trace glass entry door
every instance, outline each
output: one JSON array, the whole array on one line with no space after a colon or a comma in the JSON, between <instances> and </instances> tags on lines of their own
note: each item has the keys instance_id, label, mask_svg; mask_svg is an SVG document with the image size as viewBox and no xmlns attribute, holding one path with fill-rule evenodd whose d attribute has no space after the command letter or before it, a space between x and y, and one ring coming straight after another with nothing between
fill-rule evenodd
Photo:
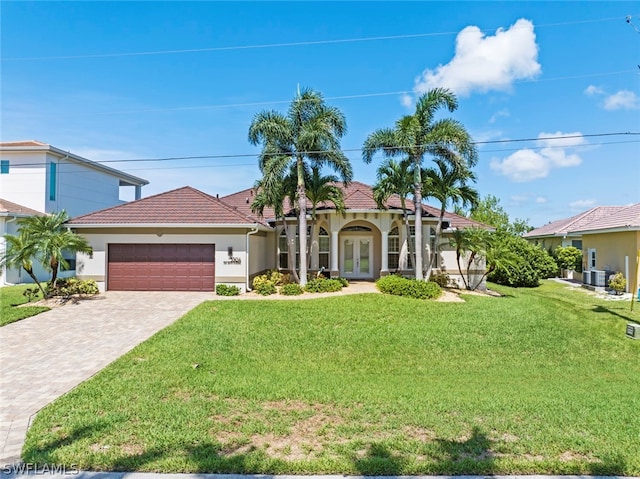
<instances>
[{"instance_id":1,"label":"glass entry door","mask_svg":"<svg viewBox=\"0 0 640 479\"><path fill-rule=\"evenodd\" d=\"M341 269L341 276L348 278L373 278L372 237L366 236L348 237L342 239L341 258L342 256Z\"/></svg>"}]
</instances>

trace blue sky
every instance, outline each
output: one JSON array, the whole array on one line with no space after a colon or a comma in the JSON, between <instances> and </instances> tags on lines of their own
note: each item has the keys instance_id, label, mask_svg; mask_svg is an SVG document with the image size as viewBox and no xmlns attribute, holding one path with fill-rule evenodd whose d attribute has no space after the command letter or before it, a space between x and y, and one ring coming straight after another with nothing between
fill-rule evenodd
<instances>
[{"instance_id":1,"label":"blue sky","mask_svg":"<svg viewBox=\"0 0 640 479\"><path fill-rule=\"evenodd\" d=\"M1 2L1 94L0 131L2 141L37 139L150 180L144 196L187 185L221 196L251 186L259 175L255 148L246 141L251 118L262 109L285 110L298 86L314 88L345 113L349 129L341 144L345 150L357 150L372 130L391 126L400 116L409 113L417 95L436 85L452 88L459 96L459 109L450 116L462 122L479 144L478 189L482 195L495 194L512 217L527 218L535 227L598 205L621 205L640 202L640 135L587 136L623 132L640 132L640 69L640 10L638 2L372 2L337 3L233 2ZM365 166L358 151L347 151L357 180L374 184L376 163ZM220 156L215 158L147 162L122 160L188 156Z\"/></svg>"}]
</instances>

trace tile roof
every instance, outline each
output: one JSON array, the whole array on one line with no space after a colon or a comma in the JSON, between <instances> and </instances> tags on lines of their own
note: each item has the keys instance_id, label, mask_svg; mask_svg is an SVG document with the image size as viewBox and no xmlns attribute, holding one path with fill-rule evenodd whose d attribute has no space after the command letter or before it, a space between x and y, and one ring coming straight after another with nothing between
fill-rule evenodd
<instances>
[{"instance_id":1,"label":"tile roof","mask_svg":"<svg viewBox=\"0 0 640 479\"><path fill-rule=\"evenodd\" d=\"M15 214L15 215L34 216L44 216L45 213L35 210L13 202L0 198L0 214L6 213L10 215Z\"/></svg>"},{"instance_id":2,"label":"tile roof","mask_svg":"<svg viewBox=\"0 0 640 479\"><path fill-rule=\"evenodd\" d=\"M74 225L114 224L133 225L174 224L178 225L189 224L216 225L239 224L237 225L255 224L268 225L263 220L253 215L248 215L218 198L207 194L189 186L188 186L91 213L71 219L67 224Z\"/></svg>"},{"instance_id":3,"label":"tile roof","mask_svg":"<svg viewBox=\"0 0 640 479\"><path fill-rule=\"evenodd\" d=\"M345 206L347 210L374 210L378 209L371 186L354 180L345 187L342 183L335 183L344 190ZM227 203L235 207L246 214L251 214L251 205L256 189L250 188L221 198ZM446 211L445 218L450 222L451 226L460 228L476 226L482 227L486 225ZM440 209L423 203L423 216L439 217ZM388 208L401 209L401 203L399 195L392 195L387 202ZM273 208L264 208L263 217L268 220L273 220L275 216ZM326 204L322 203L317 209L333 209L334 205L330 203ZM414 211L413 201L409 198L406 203L407 210ZM291 207L285 211L287 216L291 216L295 214ZM307 207L312 206L307 200Z\"/></svg>"},{"instance_id":4,"label":"tile roof","mask_svg":"<svg viewBox=\"0 0 640 479\"><path fill-rule=\"evenodd\" d=\"M617 206L598 206L569 218L557 220L541 227L524 234L523 236L531 238L546 236L561 236L574 233L574 232L587 229L589 225L604 218L614 217L625 207Z\"/></svg>"},{"instance_id":5,"label":"tile roof","mask_svg":"<svg viewBox=\"0 0 640 479\"><path fill-rule=\"evenodd\" d=\"M589 223L581 225L577 228L574 228L574 231L592 231L623 228L636 229L640 229L640 202L626 207L619 207L616 211L611 214L601 216L600 218Z\"/></svg>"}]
</instances>

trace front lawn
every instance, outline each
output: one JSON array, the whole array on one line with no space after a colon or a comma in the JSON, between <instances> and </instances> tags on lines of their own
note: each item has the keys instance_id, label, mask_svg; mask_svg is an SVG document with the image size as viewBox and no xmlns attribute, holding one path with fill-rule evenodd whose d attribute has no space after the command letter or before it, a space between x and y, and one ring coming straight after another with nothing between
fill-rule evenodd
<instances>
[{"instance_id":1,"label":"front lawn","mask_svg":"<svg viewBox=\"0 0 640 479\"><path fill-rule=\"evenodd\" d=\"M0 326L2 326L40 313L48 310L51 308L40 306L30 306L18 307L18 305L27 303L27 297L23 295L24 289L36 287L33 285L20 285L16 286L7 286L0 288ZM35 300L42 299L42 294L39 293Z\"/></svg>"},{"instance_id":2,"label":"front lawn","mask_svg":"<svg viewBox=\"0 0 640 479\"><path fill-rule=\"evenodd\" d=\"M61 463L94 470L288 474L545 474L640 475L640 342L624 338L626 322L640 322L640 312L629 313L629 302L604 301L549 281L536 290L499 288L507 296L500 298L465 296L467 303L439 303L372 294L299 301L214 301L205 303L39 413L27 437L22 459L27 463Z\"/></svg>"}]
</instances>

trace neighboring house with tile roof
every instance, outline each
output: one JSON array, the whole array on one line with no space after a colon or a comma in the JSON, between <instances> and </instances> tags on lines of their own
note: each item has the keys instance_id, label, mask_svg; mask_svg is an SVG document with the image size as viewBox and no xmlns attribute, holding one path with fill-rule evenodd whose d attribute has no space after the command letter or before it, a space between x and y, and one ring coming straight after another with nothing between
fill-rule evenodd
<instances>
[{"instance_id":1,"label":"neighboring house with tile roof","mask_svg":"<svg viewBox=\"0 0 640 479\"><path fill-rule=\"evenodd\" d=\"M250 289L253 277L270 269L287 270L289 254L300 260L293 246L296 242L296 215L294 210L286 209L285 215L290 237L286 236L282 219L275 220L273 209L266 209L261 217L250 211L256 192L251 188L223 197L212 196L190 187L184 187L167 192L73 218L68 225L88 239L94 251L93 256L78 255L77 276L87 279L95 279L103 289L151 290L213 290L218 283L237 285L243 290ZM320 204L317 209L317 220L313 225L313 243L310 249L310 271L315 274L321 270L334 277L341 276L352 279L373 279L395 272L412 273L399 197L390 198L387 209L377 208L370 185L352 181L348 186L340 185L345 191L345 214L337 213L333 204ZM459 274L454 252L448 245L448 234L452 229L473 226L487 226L448 212L445 216L445 233L441 242L443 246L436 268L455 278ZM438 209L424 205L424 254L427 258L433 248ZM407 206L413 221L413 204L408 199ZM473 274L483 275L480 269Z\"/></svg>"},{"instance_id":2,"label":"neighboring house with tile roof","mask_svg":"<svg viewBox=\"0 0 640 479\"><path fill-rule=\"evenodd\" d=\"M124 203L120 198L123 188L132 188L136 199L141 198L141 189L148 181L36 140L0 142L0 189L3 198L41 212L48 213L66 210L69 216L75 216L99 209Z\"/></svg>"},{"instance_id":3,"label":"neighboring house with tile roof","mask_svg":"<svg viewBox=\"0 0 640 479\"><path fill-rule=\"evenodd\" d=\"M638 275L637 257L640 252L640 203L626 206L602 206L593 208L573 217L556 221L526 233L525 238L546 248L553 249L558 245L579 247L583 253L583 271L601 271L600 280L595 276L583 275L583 281L593 286L605 286L608 275L615 272L622 272L627 280L627 291L631 291Z\"/></svg>"}]
</instances>

